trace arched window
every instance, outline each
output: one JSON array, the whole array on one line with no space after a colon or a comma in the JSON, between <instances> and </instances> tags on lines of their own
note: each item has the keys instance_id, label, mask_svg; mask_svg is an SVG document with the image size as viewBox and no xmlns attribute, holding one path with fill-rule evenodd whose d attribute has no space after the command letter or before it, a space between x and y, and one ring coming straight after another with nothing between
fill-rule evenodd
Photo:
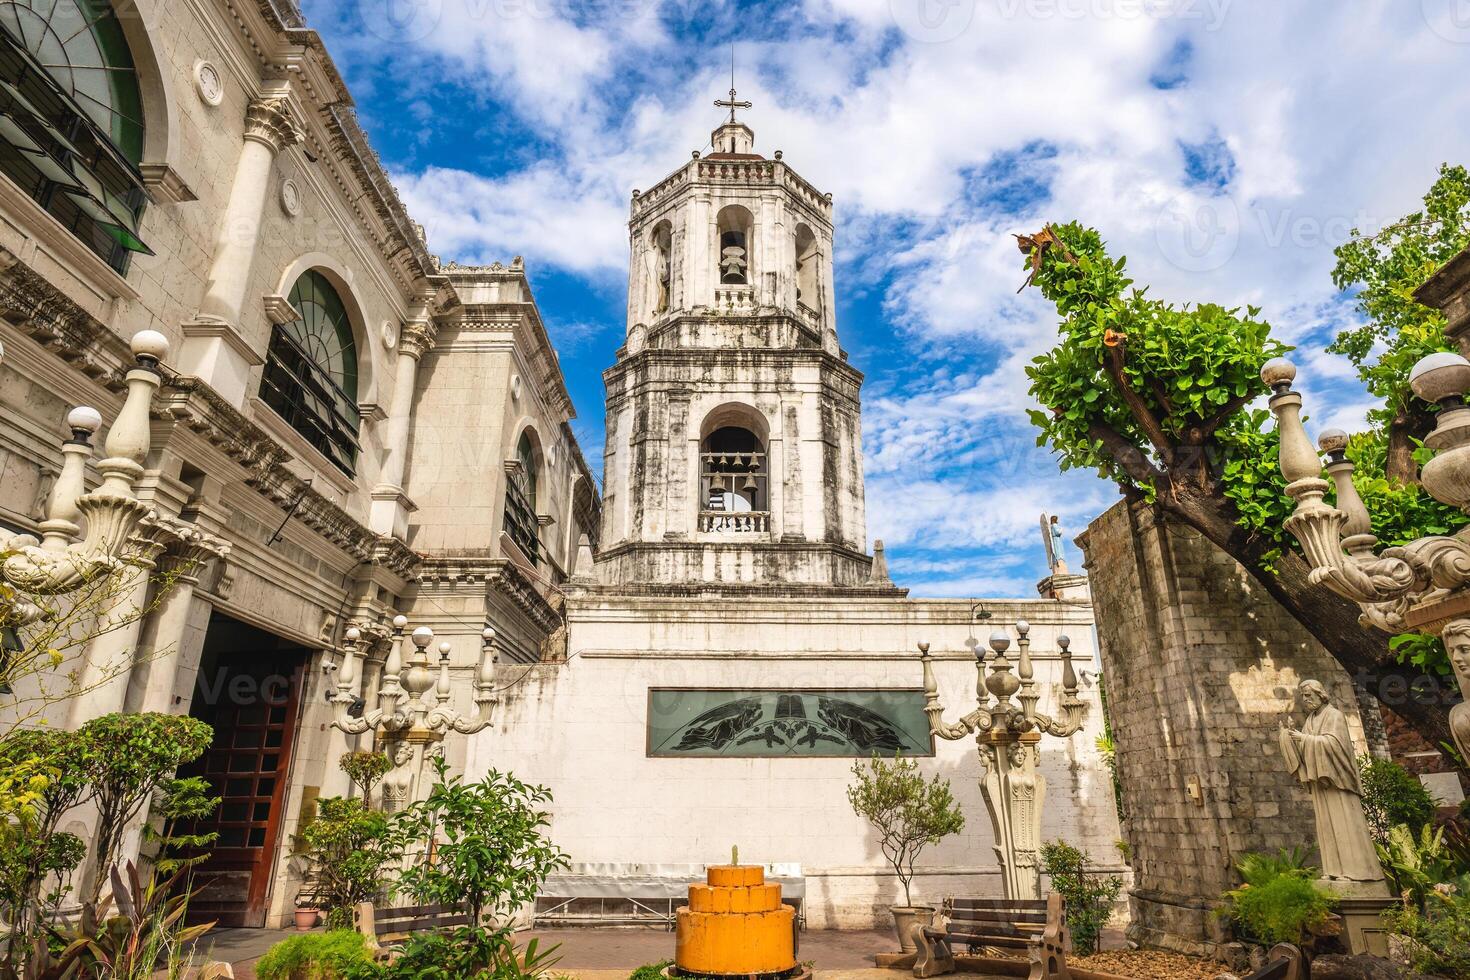
<instances>
[{"instance_id":1,"label":"arched window","mask_svg":"<svg viewBox=\"0 0 1470 980\"><path fill-rule=\"evenodd\" d=\"M344 471L352 474L358 449L357 353L347 309L334 286L317 270L308 270L298 278L287 298L299 317L291 322L274 326L261 388L261 398L319 450Z\"/></svg>"},{"instance_id":2,"label":"arched window","mask_svg":"<svg viewBox=\"0 0 1470 980\"><path fill-rule=\"evenodd\" d=\"M0 169L120 273L125 272L131 252L153 253L137 235L146 197L138 165L143 151L144 119L137 72L115 11L107 0L0 0L0 79L8 84L0 88Z\"/></svg>"},{"instance_id":3,"label":"arched window","mask_svg":"<svg viewBox=\"0 0 1470 980\"><path fill-rule=\"evenodd\" d=\"M753 220L749 211L738 205L730 205L720 211L717 218L717 233L719 280L722 285L748 284L752 281L750 265L750 246L753 236Z\"/></svg>"},{"instance_id":4,"label":"arched window","mask_svg":"<svg viewBox=\"0 0 1470 980\"><path fill-rule=\"evenodd\" d=\"M765 448L755 433L741 426L727 425L714 430L701 442L701 496L699 530L707 532L764 532L769 530L769 498L768 465Z\"/></svg>"},{"instance_id":5,"label":"arched window","mask_svg":"<svg viewBox=\"0 0 1470 980\"><path fill-rule=\"evenodd\" d=\"M803 224L798 224L796 231L795 242L797 299L800 304L815 312L820 312L819 271L820 265L816 239L810 228Z\"/></svg>"},{"instance_id":6,"label":"arched window","mask_svg":"<svg viewBox=\"0 0 1470 980\"><path fill-rule=\"evenodd\" d=\"M531 430L527 429L521 433L516 452L517 456L516 465L510 468L506 491L504 529L515 544L534 562L539 560L539 524L537 516L537 458L536 447L531 436Z\"/></svg>"}]
</instances>

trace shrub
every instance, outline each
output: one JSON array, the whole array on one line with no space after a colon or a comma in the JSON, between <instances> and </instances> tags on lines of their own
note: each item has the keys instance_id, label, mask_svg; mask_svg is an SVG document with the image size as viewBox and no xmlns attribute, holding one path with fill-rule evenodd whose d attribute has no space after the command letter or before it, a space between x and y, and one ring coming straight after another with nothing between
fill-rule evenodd
<instances>
[{"instance_id":1,"label":"shrub","mask_svg":"<svg viewBox=\"0 0 1470 980\"><path fill-rule=\"evenodd\" d=\"M352 911L359 902L377 900L382 885L384 868L392 853L389 847L389 819L382 814L369 809L363 800L330 797L320 800L318 817L301 832L301 841L312 864L313 897L322 904L329 928L350 927Z\"/></svg>"},{"instance_id":2,"label":"shrub","mask_svg":"<svg viewBox=\"0 0 1470 980\"><path fill-rule=\"evenodd\" d=\"M854 763L852 769L856 782L848 788L847 795L854 812L868 821L877 832L880 849L895 871L903 887L905 906L912 905L910 887L916 860L925 847L962 830L965 818L952 796L949 782L937 774L926 782L915 761L896 757L890 762L875 755L866 767L861 763Z\"/></svg>"},{"instance_id":3,"label":"shrub","mask_svg":"<svg viewBox=\"0 0 1470 980\"><path fill-rule=\"evenodd\" d=\"M542 950L538 940L532 938L523 949L516 949L510 929L491 930L473 927L463 927L452 931L416 933L404 944L399 957L390 964L376 967L370 972L356 972L349 980L534 980L544 975L557 960L557 946Z\"/></svg>"},{"instance_id":4,"label":"shrub","mask_svg":"<svg viewBox=\"0 0 1470 980\"><path fill-rule=\"evenodd\" d=\"M567 857L544 834L551 818L541 807L552 800L546 787L525 784L510 774L492 770L474 784L448 774L446 761L434 758L437 780L426 798L394 817L391 849L414 858L396 877L396 888L424 904L442 904L462 908L477 925L485 914L503 915L535 899L549 874L567 865Z\"/></svg>"},{"instance_id":5,"label":"shrub","mask_svg":"<svg viewBox=\"0 0 1470 980\"><path fill-rule=\"evenodd\" d=\"M1392 931L1405 938L1404 951L1412 967L1423 973L1455 977L1470 976L1470 894L1446 883L1430 890L1422 910L1410 904L1384 914L1385 921Z\"/></svg>"},{"instance_id":6,"label":"shrub","mask_svg":"<svg viewBox=\"0 0 1470 980\"><path fill-rule=\"evenodd\" d=\"M306 933L294 935L271 947L254 966L255 974L262 980L343 980L352 970L370 967L373 962L363 936L354 930L341 929L320 933Z\"/></svg>"},{"instance_id":7,"label":"shrub","mask_svg":"<svg viewBox=\"0 0 1470 980\"><path fill-rule=\"evenodd\" d=\"M640 966L630 974L629 980L663 980L662 971L673 965L673 960L664 960L659 962Z\"/></svg>"},{"instance_id":8,"label":"shrub","mask_svg":"<svg viewBox=\"0 0 1470 980\"><path fill-rule=\"evenodd\" d=\"M1080 956L1095 952L1102 931L1111 916L1114 904L1122 889L1122 879L1117 876L1106 876L1089 869L1090 861L1080 850L1061 840L1044 843L1041 850L1041 870L1050 877L1052 889L1062 895L1065 903L1067 924L1072 936L1074 947Z\"/></svg>"},{"instance_id":9,"label":"shrub","mask_svg":"<svg viewBox=\"0 0 1470 980\"><path fill-rule=\"evenodd\" d=\"M1411 904L1422 908L1430 892L1436 885L1456 883L1456 879L1470 874L1470 839L1453 827L1421 827L1416 837L1406 825L1396 825L1389 831L1387 844L1378 846L1379 859L1393 888Z\"/></svg>"},{"instance_id":10,"label":"shrub","mask_svg":"<svg viewBox=\"0 0 1470 980\"><path fill-rule=\"evenodd\" d=\"M1395 762L1362 755L1358 759L1363 788L1363 808L1375 841L1380 844L1388 844L1389 829L1403 823L1416 837L1423 827L1432 823L1435 816L1436 802L1417 777Z\"/></svg>"},{"instance_id":11,"label":"shrub","mask_svg":"<svg viewBox=\"0 0 1470 980\"><path fill-rule=\"evenodd\" d=\"M1337 902L1333 895L1315 884L1318 868L1306 865L1303 851L1282 851L1275 855L1245 854L1236 867L1244 882L1242 886L1225 894L1226 906L1223 912L1231 918L1246 938L1269 946L1280 942L1301 943L1307 931L1320 927Z\"/></svg>"}]
</instances>

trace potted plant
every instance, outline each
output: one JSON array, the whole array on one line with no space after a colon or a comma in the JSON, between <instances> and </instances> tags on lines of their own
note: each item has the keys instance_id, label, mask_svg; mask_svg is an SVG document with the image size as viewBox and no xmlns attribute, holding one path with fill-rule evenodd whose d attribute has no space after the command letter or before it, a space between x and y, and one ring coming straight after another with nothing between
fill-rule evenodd
<instances>
[{"instance_id":1,"label":"potted plant","mask_svg":"<svg viewBox=\"0 0 1470 980\"><path fill-rule=\"evenodd\" d=\"M905 904L891 908L901 953L916 951L911 935L914 924L931 924L936 910L931 906L916 906L912 903L911 884L917 859L924 848L960 831L964 825L964 817L952 795L949 781L938 775L926 780L915 761L895 757L890 762L875 755L866 765L860 762L853 765L854 783L848 787L847 795L855 813L869 822L877 834L879 847L902 884Z\"/></svg>"},{"instance_id":2,"label":"potted plant","mask_svg":"<svg viewBox=\"0 0 1470 980\"><path fill-rule=\"evenodd\" d=\"M320 917L320 911L316 906L316 902L304 894L298 897L294 914L295 926L298 931L309 931L317 925Z\"/></svg>"}]
</instances>

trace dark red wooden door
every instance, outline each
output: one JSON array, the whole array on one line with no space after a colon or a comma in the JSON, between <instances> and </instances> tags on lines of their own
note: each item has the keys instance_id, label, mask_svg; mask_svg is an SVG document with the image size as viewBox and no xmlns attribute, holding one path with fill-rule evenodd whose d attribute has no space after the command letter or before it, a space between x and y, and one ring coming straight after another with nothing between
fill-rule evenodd
<instances>
[{"instance_id":1,"label":"dark red wooden door","mask_svg":"<svg viewBox=\"0 0 1470 980\"><path fill-rule=\"evenodd\" d=\"M286 796L287 781L299 714L304 665L299 657L272 654L263 658L257 652L223 659L226 664L242 663L244 667L231 670L210 704L194 713L214 727L214 742L187 774L204 776L221 802L213 816L194 825L190 833L216 833L218 837L208 859L195 869L196 890L190 904L189 919L196 921L217 921L220 926L263 927Z\"/></svg>"}]
</instances>

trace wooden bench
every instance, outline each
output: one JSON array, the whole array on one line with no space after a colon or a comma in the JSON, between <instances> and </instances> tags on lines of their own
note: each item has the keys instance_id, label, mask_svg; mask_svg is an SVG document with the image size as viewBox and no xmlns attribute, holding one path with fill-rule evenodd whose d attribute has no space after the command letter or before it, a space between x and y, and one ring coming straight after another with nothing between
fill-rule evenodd
<instances>
[{"instance_id":1,"label":"wooden bench","mask_svg":"<svg viewBox=\"0 0 1470 980\"><path fill-rule=\"evenodd\" d=\"M1250 974L1245 980L1306 980L1308 973L1307 959L1301 949L1291 943L1281 943L1271 948L1267 955L1265 965L1260 969Z\"/></svg>"},{"instance_id":2,"label":"wooden bench","mask_svg":"<svg viewBox=\"0 0 1470 980\"><path fill-rule=\"evenodd\" d=\"M374 958L380 960L392 959L396 954L391 945L403 941L414 933L454 928L470 925L470 916L462 909L456 906L426 905L378 908L371 902L363 902L355 908L354 918L357 931L363 935Z\"/></svg>"},{"instance_id":3,"label":"wooden bench","mask_svg":"<svg viewBox=\"0 0 1470 980\"><path fill-rule=\"evenodd\" d=\"M962 957L967 972L987 972L986 968L1001 958L990 954L992 950L1015 950L1024 952L1029 965L1028 980L1073 980L1065 959L1071 944L1061 895L1053 893L1045 900L976 899L949 899L942 912L947 920L943 928L915 924L910 935L918 950L913 969L913 976L925 978L953 972L957 969L954 947L963 944L974 955Z\"/></svg>"}]
</instances>

